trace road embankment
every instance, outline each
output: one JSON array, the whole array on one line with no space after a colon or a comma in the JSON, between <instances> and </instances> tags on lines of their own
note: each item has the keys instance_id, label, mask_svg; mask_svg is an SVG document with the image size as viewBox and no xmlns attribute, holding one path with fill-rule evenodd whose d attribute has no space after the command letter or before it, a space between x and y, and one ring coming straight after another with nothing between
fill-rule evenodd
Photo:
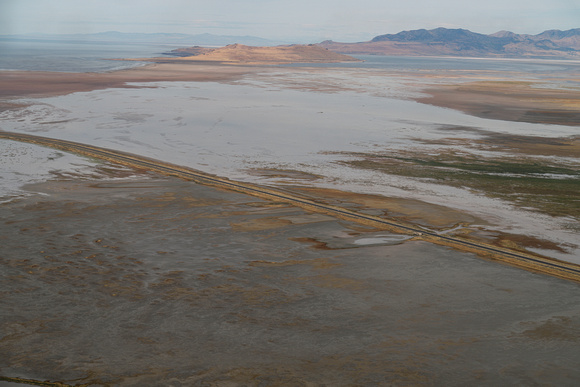
<instances>
[{"instance_id":1,"label":"road embankment","mask_svg":"<svg viewBox=\"0 0 580 387\"><path fill-rule=\"evenodd\" d=\"M406 224L388 219L361 213L348 209L316 201L301 195L248 183L235 181L182 166L175 165L137 155L69 141L18 133L0 132L0 139L19 141L37 144L129 166L144 169L210 186L242 193L267 200L287 203L312 212L324 214L378 229L415 236L414 238L476 254L482 258L521 268L530 271L549 275L573 281L580 282L580 266L540 256L514 251L504 248L442 234L411 224Z\"/></svg>"}]
</instances>

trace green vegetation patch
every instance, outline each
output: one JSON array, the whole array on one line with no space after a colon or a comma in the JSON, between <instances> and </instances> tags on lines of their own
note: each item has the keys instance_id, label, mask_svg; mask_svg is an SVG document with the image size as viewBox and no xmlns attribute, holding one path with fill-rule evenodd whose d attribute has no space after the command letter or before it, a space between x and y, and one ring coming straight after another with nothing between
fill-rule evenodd
<instances>
[{"instance_id":1,"label":"green vegetation patch","mask_svg":"<svg viewBox=\"0 0 580 387\"><path fill-rule=\"evenodd\" d=\"M436 154L421 154L410 152L401 152L393 154L349 154L353 156L359 156L360 159L340 162L355 168L374 170L390 174L428 180L428 182L468 189L492 197L508 201L519 207L533 208L538 211L554 216L571 216L580 219L580 166L561 163L533 158L517 157L519 158L501 157L487 158L477 155L450 151Z\"/></svg>"}]
</instances>

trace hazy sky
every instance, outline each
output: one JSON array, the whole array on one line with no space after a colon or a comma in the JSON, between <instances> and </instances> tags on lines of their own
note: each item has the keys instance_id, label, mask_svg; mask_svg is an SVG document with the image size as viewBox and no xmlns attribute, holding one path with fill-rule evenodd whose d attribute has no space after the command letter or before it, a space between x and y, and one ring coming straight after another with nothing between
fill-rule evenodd
<instances>
[{"instance_id":1,"label":"hazy sky","mask_svg":"<svg viewBox=\"0 0 580 387\"><path fill-rule=\"evenodd\" d=\"M368 40L377 35L411 29L444 27L451 28L465 28L474 32L489 33L505 30L521 33L537 34L547 29L558 29L565 30L580 27L580 0L202 0L0 0L0 34L17 34L34 32L53 33L85 33L111 31L132 32L175 32L192 34L207 33L222 35L250 35L287 41L316 42L326 39L351 42Z\"/></svg>"}]
</instances>

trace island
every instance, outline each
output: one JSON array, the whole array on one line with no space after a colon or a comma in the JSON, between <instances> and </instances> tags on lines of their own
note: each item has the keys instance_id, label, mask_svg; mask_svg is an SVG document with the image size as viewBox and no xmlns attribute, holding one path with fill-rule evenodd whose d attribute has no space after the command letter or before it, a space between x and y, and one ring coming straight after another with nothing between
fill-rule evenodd
<instances>
[{"instance_id":1,"label":"island","mask_svg":"<svg viewBox=\"0 0 580 387\"><path fill-rule=\"evenodd\" d=\"M148 61L159 63L178 62L207 62L227 64L279 64L302 63L329 63L352 62L360 62L361 60L345 54L338 53L315 44L303 45L299 44L268 47L250 46L239 44L233 44L218 48L193 47L176 49L167 54L175 56L171 58L150 58L130 59Z\"/></svg>"}]
</instances>

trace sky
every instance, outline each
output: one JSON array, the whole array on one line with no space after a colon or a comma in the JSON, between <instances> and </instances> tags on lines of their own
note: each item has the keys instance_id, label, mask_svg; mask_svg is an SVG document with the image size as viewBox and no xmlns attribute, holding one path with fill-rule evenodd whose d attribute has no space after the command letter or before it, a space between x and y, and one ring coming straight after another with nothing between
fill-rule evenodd
<instances>
[{"instance_id":1,"label":"sky","mask_svg":"<svg viewBox=\"0 0 580 387\"><path fill-rule=\"evenodd\" d=\"M152 33L161 32L194 34L209 33L219 35L253 36L297 43L314 43L329 39L342 42L366 41L378 35L423 28L464 28L475 32L487 34L507 30L517 33L537 34L549 29L567 30L580 27L580 0L201 0L0 0L0 34L51 33L90 33L111 31Z\"/></svg>"}]
</instances>

